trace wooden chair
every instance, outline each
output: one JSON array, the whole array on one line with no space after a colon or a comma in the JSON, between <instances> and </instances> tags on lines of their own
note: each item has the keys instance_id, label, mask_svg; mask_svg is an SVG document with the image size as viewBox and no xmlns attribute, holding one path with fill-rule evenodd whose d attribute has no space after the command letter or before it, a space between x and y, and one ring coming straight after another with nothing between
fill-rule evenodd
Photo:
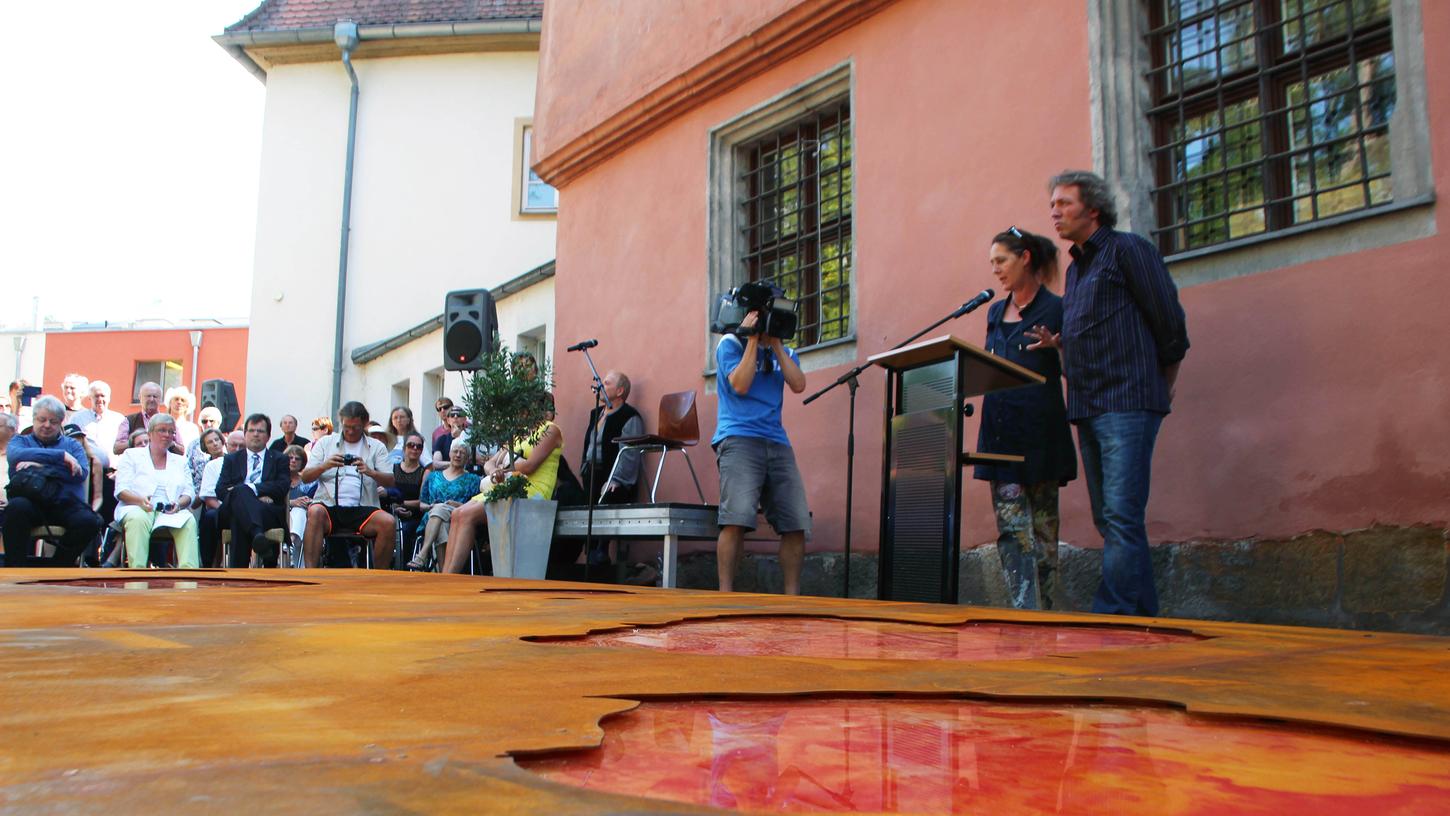
<instances>
[{"instance_id":1,"label":"wooden chair","mask_svg":"<svg viewBox=\"0 0 1450 816\"><path fill-rule=\"evenodd\" d=\"M656 450L661 454L650 493L650 502L655 504L657 490L664 463L669 451L679 451L685 459L699 496L701 504L707 504L687 449L699 444L700 436L695 391L668 393L660 398L657 433L618 438L614 441L620 445L620 456L627 450L639 450L642 454ZM613 477L620 461L617 457L606 483Z\"/></svg>"},{"instance_id":2,"label":"wooden chair","mask_svg":"<svg viewBox=\"0 0 1450 816\"><path fill-rule=\"evenodd\" d=\"M282 556L287 553L289 537L287 527L270 528L264 531L266 538L278 545L278 562L280 567ZM221 530L221 562L224 568L229 568L229 552L232 536L230 528ZM252 554L251 565L258 567L256 553Z\"/></svg>"}]
</instances>

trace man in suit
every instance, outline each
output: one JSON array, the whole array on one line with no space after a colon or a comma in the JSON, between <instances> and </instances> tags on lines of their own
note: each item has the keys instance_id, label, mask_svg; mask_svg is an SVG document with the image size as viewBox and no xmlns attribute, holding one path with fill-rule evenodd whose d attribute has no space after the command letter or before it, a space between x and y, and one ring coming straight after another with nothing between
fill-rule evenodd
<instances>
[{"instance_id":1,"label":"man in suit","mask_svg":"<svg viewBox=\"0 0 1450 816\"><path fill-rule=\"evenodd\" d=\"M278 558L277 544L265 539L265 529L286 526L286 499L290 486L290 473L286 456L268 448L271 432L270 418L263 414L252 414L244 421L244 449L224 455L215 495L222 501L222 517L229 520L232 537L229 568L242 568L248 565L251 552L256 552L265 567L276 567Z\"/></svg>"}]
</instances>

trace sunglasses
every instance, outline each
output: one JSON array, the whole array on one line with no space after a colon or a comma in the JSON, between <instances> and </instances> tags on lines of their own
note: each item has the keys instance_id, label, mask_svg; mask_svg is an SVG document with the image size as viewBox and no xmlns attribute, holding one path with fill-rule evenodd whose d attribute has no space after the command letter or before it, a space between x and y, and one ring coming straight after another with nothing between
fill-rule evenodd
<instances>
[{"instance_id":1,"label":"sunglasses","mask_svg":"<svg viewBox=\"0 0 1450 816\"><path fill-rule=\"evenodd\" d=\"M423 449L424 445L420 443L406 443L405 447L409 449Z\"/></svg>"},{"instance_id":2,"label":"sunglasses","mask_svg":"<svg viewBox=\"0 0 1450 816\"><path fill-rule=\"evenodd\" d=\"M1009 226L1006 231L1015 237L1019 239L1023 239L1024 237L1023 233L1015 226Z\"/></svg>"}]
</instances>

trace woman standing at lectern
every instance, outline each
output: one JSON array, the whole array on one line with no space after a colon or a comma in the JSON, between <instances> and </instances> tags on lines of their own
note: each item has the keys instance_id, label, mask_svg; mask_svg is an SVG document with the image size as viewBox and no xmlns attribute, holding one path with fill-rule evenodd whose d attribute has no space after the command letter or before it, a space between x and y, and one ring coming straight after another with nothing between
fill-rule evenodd
<instances>
[{"instance_id":1,"label":"woman standing at lectern","mask_svg":"<svg viewBox=\"0 0 1450 816\"><path fill-rule=\"evenodd\" d=\"M1076 454L1067 422L1058 351L1038 343L1037 326L1060 333L1063 316L1062 298L1047 289L1058 277L1057 246L1047 238L1011 227L993 237L989 253L990 269L1008 295L990 306L985 345L988 351L1044 376L1046 383L990 393L984 396L977 451L1025 456L1022 464L977 465L973 477L989 481L999 534L997 546L1007 588L1014 607L1026 609L1061 608L1058 583L1059 488L1076 478Z\"/></svg>"}]
</instances>

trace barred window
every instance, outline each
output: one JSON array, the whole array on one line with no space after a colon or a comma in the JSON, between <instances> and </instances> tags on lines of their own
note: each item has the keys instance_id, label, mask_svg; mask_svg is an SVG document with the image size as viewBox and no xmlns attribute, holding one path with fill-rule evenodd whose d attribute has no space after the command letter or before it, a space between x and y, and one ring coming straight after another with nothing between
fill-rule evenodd
<instances>
[{"instance_id":1,"label":"barred window","mask_svg":"<svg viewBox=\"0 0 1450 816\"><path fill-rule=\"evenodd\" d=\"M794 345L803 348L845 337L850 333L852 233L852 153L849 102L840 102L810 114L764 136L741 145L744 154L740 229L744 248L742 258L746 280L772 282L800 304L799 328Z\"/></svg>"},{"instance_id":2,"label":"barred window","mask_svg":"<svg viewBox=\"0 0 1450 816\"><path fill-rule=\"evenodd\" d=\"M1390 0L1151 0L1151 117L1155 144L1150 153L1155 172L1153 198L1159 220L1155 236L1163 253L1170 254L1297 225L1391 202L1389 122L1396 103L1394 56L1391 41Z\"/></svg>"}]
</instances>

